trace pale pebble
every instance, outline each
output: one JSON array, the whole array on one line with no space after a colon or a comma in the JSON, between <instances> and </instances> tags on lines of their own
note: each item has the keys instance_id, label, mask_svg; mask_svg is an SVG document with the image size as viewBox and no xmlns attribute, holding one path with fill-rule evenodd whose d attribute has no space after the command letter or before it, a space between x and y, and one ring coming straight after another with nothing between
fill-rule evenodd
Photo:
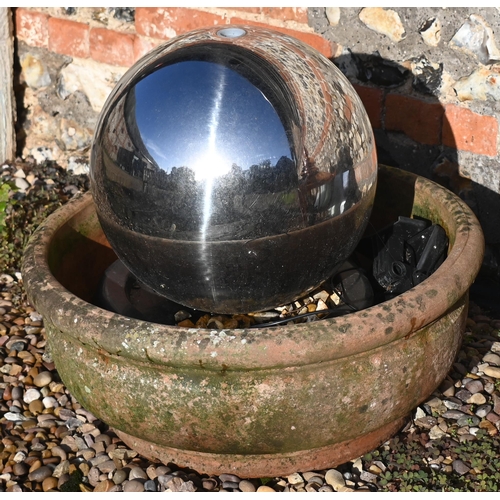
<instances>
[{"instance_id":1,"label":"pale pebble","mask_svg":"<svg viewBox=\"0 0 500 500\"><path fill-rule=\"evenodd\" d=\"M271 487L266 485L262 485L257 488L257 492L277 492Z\"/></svg>"},{"instance_id":2,"label":"pale pebble","mask_svg":"<svg viewBox=\"0 0 500 500\"><path fill-rule=\"evenodd\" d=\"M26 404L28 404L36 400L41 398L41 393L37 389L31 388L24 393L23 399Z\"/></svg>"},{"instance_id":3,"label":"pale pebble","mask_svg":"<svg viewBox=\"0 0 500 500\"><path fill-rule=\"evenodd\" d=\"M345 480L343 476L340 472L335 469L331 469L326 472L325 476L325 480L328 485L332 486L335 491L339 491L339 488L345 486Z\"/></svg>"}]
</instances>

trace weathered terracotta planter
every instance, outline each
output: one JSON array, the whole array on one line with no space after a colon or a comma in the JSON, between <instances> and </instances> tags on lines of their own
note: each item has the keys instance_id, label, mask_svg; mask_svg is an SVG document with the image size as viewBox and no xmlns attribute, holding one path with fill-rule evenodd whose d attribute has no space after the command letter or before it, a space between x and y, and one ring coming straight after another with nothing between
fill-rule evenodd
<instances>
[{"instance_id":1,"label":"weathered terracotta planter","mask_svg":"<svg viewBox=\"0 0 500 500\"><path fill-rule=\"evenodd\" d=\"M484 246L481 228L469 208L453 194L430 181L401 171L381 166L372 224L379 228L405 214L428 218L444 227L450 239L450 253L441 267L426 281L394 299L368 309L339 318L310 323L257 330L198 330L149 323L111 313L90 304L103 272L115 258L99 226L91 196L86 194L62 207L39 228L26 249L22 276L30 299L44 317L51 353L63 381L81 404L115 429L125 442L144 455L209 473L235 472L242 477L272 476L334 466L371 450L397 431L410 411L432 393L446 375L459 348L467 314L468 290L480 267Z\"/></svg>"}]
</instances>

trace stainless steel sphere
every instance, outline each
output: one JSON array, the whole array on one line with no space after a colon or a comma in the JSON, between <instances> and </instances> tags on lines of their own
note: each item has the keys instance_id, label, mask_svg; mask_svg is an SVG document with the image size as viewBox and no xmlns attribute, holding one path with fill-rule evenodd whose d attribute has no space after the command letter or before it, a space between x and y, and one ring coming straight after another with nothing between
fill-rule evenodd
<instances>
[{"instance_id":1,"label":"stainless steel sphere","mask_svg":"<svg viewBox=\"0 0 500 500\"><path fill-rule=\"evenodd\" d=\"M241 313L264 310L288 303L314 288L330 277L353 251L363 233L371 211L376 184L377 164L372 131L363 105L350 83L330 61L307 45L291 37L270 30L244 26L229 26L194 31L173 39L142 58L121 78L102 110L95 133L91 163L91 186L101 226L117 255L138 278L169 299L197 309L220 313Z\"/></svg>"}]
</instances>

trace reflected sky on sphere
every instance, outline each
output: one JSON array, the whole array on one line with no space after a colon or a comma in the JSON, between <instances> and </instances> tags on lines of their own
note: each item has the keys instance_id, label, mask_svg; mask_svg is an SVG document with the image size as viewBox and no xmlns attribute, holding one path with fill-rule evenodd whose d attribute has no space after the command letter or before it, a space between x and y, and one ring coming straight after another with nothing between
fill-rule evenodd
<instances>
[{"instance_id":1,"label":"reflected sky on sphere","mask_svg":"<svg viewBox=\"0 0 500 500\"><path fill-rule=\"evenodd\" d=\"M273 165L283 156L292 157L286 132L276 111L261 91L243 76L221 64L202 61L184 61L161 68L140 81L135 88L136 107L135 111L137 125L143 142L159 166L169 173L173 167L187 166L195 170L196 178L202 179L208 176L221 175L229 171L233 162L244 169L269 159Z\"/></svg>"}]
</instances>

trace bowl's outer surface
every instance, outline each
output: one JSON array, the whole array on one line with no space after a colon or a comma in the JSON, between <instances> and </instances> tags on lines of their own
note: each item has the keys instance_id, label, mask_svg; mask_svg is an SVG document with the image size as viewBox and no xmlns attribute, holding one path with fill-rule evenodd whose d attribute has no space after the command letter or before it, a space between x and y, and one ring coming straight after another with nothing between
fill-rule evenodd
<instances>
[{"instance_id":1,"label":"bowl's outer surface","mask_svg":"<svg viewBox=\"0 0 500 500\"><path fill-rule=\"evenodd\" d=\"M459 348L467 314L468 289L479 269L485 245L479 223L468 207L452 193L430 181L398 170L381 166L372 222L377 229L401 215L426 217L443 226L451 240L448 258L429 279L400 296L362 311L329 320L260 330L201 330L155 324L129 318L99 308L88 303L104 270L115 258L100 228L91 197L86 194L57 211L39 228L26 249L23 276L28 295L44 319L52 355L63 381L81 404L117 430L122 437L144 455L189 466L203 472L235 471L244 476L275 475L336 465L368 451L395 433L408 413L435 390L448 371Z\"/></svg>"}]
</instances>

